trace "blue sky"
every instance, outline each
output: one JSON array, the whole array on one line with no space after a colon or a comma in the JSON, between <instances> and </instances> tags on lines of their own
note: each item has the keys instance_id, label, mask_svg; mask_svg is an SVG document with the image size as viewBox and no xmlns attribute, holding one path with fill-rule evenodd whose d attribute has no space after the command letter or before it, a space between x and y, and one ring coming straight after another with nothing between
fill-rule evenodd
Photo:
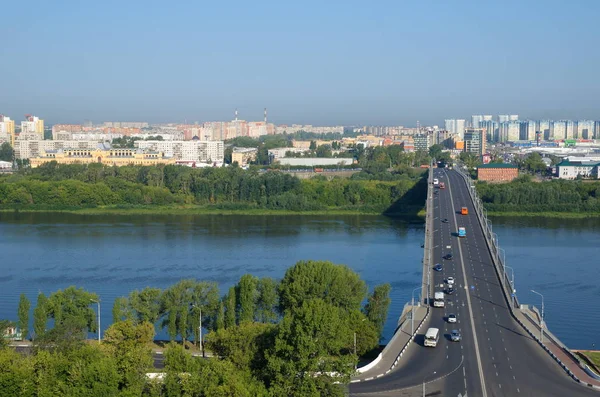
<instances>
[{"instance_id":1,"label":"blue sky","mask_svg":"<svg viewBox=\"0 0 600 397\"><path fill-rule=\"evenodd\" d=\"M529 118L600 118L600 51L600 0L513 0L493 1L470 0L388 1L200 1L60 1L10 1L3 5L3 22L0 26L1 54L0 112L20 121L25 113L34 113L51 123L116 120L161 122L229 120L237 106L241 119L261 120L263 107L269 108L270 120L276 123L351 124L390 124L443 123L443 119L478 114L518 113Z\"/></svg>"}]
</instances>

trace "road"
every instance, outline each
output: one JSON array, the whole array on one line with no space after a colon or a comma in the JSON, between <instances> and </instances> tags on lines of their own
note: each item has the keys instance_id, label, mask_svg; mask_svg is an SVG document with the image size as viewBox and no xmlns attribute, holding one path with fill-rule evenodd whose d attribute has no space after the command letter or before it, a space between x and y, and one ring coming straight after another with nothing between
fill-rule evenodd
<instances>
[{"instance_id":1,"label":"road","mask_svg":"<svg viewBox=\"0 0 600 397\"><path fill-rule=\"evenodd\" d=\"M394 395L403 396L422 395L422 386L424 378L427 383L426 395L454 396L463 395L488 397L495 396L599 396L597 392L580 385L567 376L560 366L542 349L512 317L502 290L480 225L464 179L454 170L434 169L434 175L446 184L446 189L441 189L434 193L434 231L432 261L443 265L443 271L431 273L435 291L445 290L444 281L449 276L455 277L456 291L453 295L446 295L445 308L433 308L428 324L421 329L424 334L428 327L440 328L444 334L436 348L423 347L423 335L418 335L401 360L400 365L388 375L371 381L352 384L349 389L352 396L379 396ZM449 341L447 336L452 329L459 329L464 339L459 343ZM444 320L449 313L457 314L457 324L449 324ZM456 235L459 227L466 227L467 237L459 239ZM467 207L470 215L460 215L460 207ZM450 251L453 255L452 261L441 258Z\"/></svg>"}]
</instances>

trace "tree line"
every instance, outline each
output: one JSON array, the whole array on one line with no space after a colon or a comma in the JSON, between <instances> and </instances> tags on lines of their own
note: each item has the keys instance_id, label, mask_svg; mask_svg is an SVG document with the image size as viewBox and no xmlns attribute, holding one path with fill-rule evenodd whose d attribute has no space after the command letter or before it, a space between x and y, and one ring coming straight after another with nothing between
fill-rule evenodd
<instances>
[{"instance_id":1,"label":"tree line","mask_svg":"<svg viewBox=\"0 0 600 397\"><path fill-rule=\"evenodd\" d=\"M102 206L191 205L212 206L222 209L250 209L254 208L290 210L294 211L321 210L331 207L341 207L352 209L367 208L381 213L411 190L421 189L423 194L411 196L411 200L406 203L407 207L422 207L426 188L421 173L396 181L392 179L385 181L340 178L330 182L323 178L301 180L286 173L274 171L243 170L237 167L210 168L191 168L172 165L164 166L132 166L114 167L101 164L79 164L65 165L52 162L33 169L24 169L13 175L0 177L0 207L17 208L61 209Z\"/></svg>"},{"instance_id":2,"label":"tree line","mask_svg":"<svg viewBox=\"0 0 600 397\"><path fill-rule=\"evenodd\" d=\"M390 284L377 285L369 294L366 283L353 271L346 266L323 261L300 261L286 271L283 279L259 278L246 273L222 298L215 282L184 280L163 290L149 287L114 300L113 323L105 332L101 344L84 343L86 332L95 330L93 303L99 298L95 294L73 287L45 296L40 294L34 313L34 347L32 355L21 355L6 346L0 346L0 389L8 395L33 396L59 395L190 396L281 396L344 395L343 384L348 382L359 357L378 346L390 303ZM165 353L165 378L163 382L150 381L146 377L152 366L151 346L156 327L165 328L172 342ZM188 340L198 341L199 322L209 331L203 345L217 357L208 361L193 357L186 350ZM25 333L30 305L22 294L18 312L20 325ZM48 329L47 319L53 319L53 327Z\"/></svg>"},{"instance_id":3,"label":"tree line","mask_svg":"<svg viewBox=\"0 0 600 397\"><path fill-rule=\"evenodd\" d=\"M477 190L484 205L489 211L500 212L544 212L600 212L600 182L556 180L541 182L532 182L530 177L525 175L510 183L498 184L490 184L483 182L477 182Z\"/></svg>"}]
</instances>

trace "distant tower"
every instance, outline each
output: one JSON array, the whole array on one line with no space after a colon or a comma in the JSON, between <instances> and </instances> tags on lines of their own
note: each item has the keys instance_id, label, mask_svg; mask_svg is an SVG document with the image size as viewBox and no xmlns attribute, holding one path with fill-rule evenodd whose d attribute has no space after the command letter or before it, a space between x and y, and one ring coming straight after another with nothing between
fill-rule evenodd
<instances>
[{"instance_id":1,"label":"distant tower","mask_svg":"<svg viewBox=\"0 0 600 397\"><path fill-rule=\"evenodd\" d=\"M264 123L267 124L267 108L264 108Z\"/></svg>"},{"instance_id":2,"label":"distant tower","mask_svg":"<svg viewBox=\"0 0 600 397\"><path fill-rule=\"evenodd\" d=\"M420 131L420 124L419 120L417 120L417 124L416 125L417 131Z\"/></svg>"},{"instance_id":3,"label":"distant tower","mask_svg":"<svg viewBox=\"0 0 600 397\"><path fill-rule=\"evenodd\" d=\"M235 120L237 123L238 119L238 111L236 107L235 112Z\"/></svg>"}]
</instances>

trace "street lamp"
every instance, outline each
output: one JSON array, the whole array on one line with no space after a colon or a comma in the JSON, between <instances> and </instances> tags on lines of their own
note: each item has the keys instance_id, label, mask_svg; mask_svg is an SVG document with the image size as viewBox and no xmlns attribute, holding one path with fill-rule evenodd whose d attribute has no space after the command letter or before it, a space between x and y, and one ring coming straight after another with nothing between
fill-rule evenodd
<instances>
[{"instance_id":1,"label":"street lamp","mask_svg":"<svg viewBox=\"0 0 600 397\"><path fill-rule=\"evenodd\" d=\"M410 337L414 337L414 295L415 291L419 290L423 288L423 286L422 286L414 289L412 293L411 310L411 330L412 330L411 334L412 336Z\"/></svg>"},{"instance_id":2,"label":"street lamp","mask_svg":"<svg viewBox=\"0 0 600 397\"><path fill-rule=\"evenodd\" d=\"M516 291L514 281L514 268L510 266L505 265L505 268L507 268L511 270L511 278L510 282L511 286L511 294L513 302L513 306L515 306L515 297Z\"/></svg>"},{"instance_id":3,"label":"street lamp","mask_svg":"<svg viewBox=\"0 0 600 397\"><path fill-rule=\"evenodd\" d=\"M430 375L426 375L423 379L423 395L422 393L423 397L427 396L426 395L426 389L425 384L426 386L425 382L426 378ZM431 374L434 375L436 374L436 371L435 371Z\"/></svg>"},{"instance_id":4,"label":"street lamp","mask_svg":"<svg viewBox=\"0 0 600 397\"><path fill-rule=\"evenodd\" d=\"M100 344L101 340L101 318L100 303L100 299L97 300L97 301L93 299L90 299L91 302L97 303L97 307L98 315L97 313L98 321L98 341Z\"/></svg>"},{"instance_id":5,"label":"street lamp","mask_svg":"<svg viewBox=\"0 0 600 397\"><path fill-rule=\"evenodd\" d=\"M543 331L544 325L544 298L542 294L533 290L530 291L532 292L540 296L541 296L542 300L541 315L540 327L541 335L541 342L543 345L544 341Z\"/></svg>"},{"instance_id":6,"label":"street lamp","mask_svg":"<svg viewBox=\"0 0 600 397\"><path fill-rule=\"evenodd\" d=\"M201 348L203 357L204 357L204 347L202 341L202 323L201 325L202 317L201 305L195 305L195 304L191 306L199 309L199 325L198 329L199 333L199 347Z\"/></svg>"}]
</instances>

